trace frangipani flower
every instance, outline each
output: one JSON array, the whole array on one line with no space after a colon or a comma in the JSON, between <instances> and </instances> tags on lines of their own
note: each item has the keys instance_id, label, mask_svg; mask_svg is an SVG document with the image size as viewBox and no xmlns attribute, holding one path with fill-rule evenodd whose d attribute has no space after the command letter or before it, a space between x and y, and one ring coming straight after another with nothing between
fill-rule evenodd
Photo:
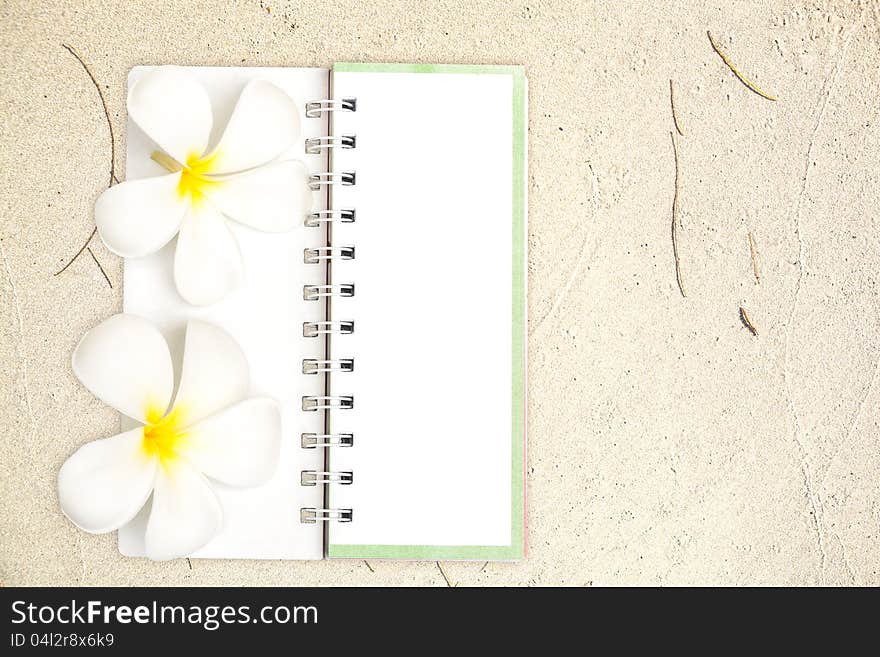
<instances>
[{"instance_id":1,"label":"frangipani flower","mask_svg":"<svg viewBox=\"0 0 880 657\"><path fill-rule=\"evenodd\" d=\"M207 149L213 123L211 104L206 90L184 69L164 65L146 74L131 87L127 102L129 116L162 150L153 152L152 159L165 167L171 174L120 183L103 192L94 205L97 230L108 249L123 257L139 257L156 252L178 234L174 264L174 279L180 295L192 305L206 305L221 300L242 277L242 264L238 245L225 217L265 232L286 232L300 222L312 204L305 166L296 160L277 161L293 144L299 133L299 112L293 100L281 89L267 81L255 80L246 85L216 147Z\"/></svg>"},{"instance_id":2,"label":"frangipani flower","mask_svg":"<svg viewBox=\"0 0 880 657\"><path fill-rule=\"evenodd\" d=\"M101 400L144 426L82 445L61 467L58 478L59 501L64 514L79 527L94 534L116 530L133 519L152 495L152 504L145 534L146 555L154 560L187 556L207 543L222 527L222 509L208 478L233 486L252 487L267 481L278 467L281 438L280 412L275 401L265 398L245 398L249 385L249 367L239 345L222 329L195 319L187 324L181 379L172 406L171 402L174 381L172 362L166 340L150 322L137 316L119 313L87 332L72 355L73 370L82 383Z\"/></svg>"}]
</instances>

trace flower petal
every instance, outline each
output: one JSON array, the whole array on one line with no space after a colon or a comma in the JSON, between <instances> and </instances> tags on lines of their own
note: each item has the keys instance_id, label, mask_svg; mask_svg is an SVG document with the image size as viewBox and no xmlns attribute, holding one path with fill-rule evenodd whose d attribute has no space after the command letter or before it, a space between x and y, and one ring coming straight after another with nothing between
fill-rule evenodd
<instances>
[{"instance_id":1,"label":"flower petal","mask_svg":"<svg viewBox=\"0 0 880 657\"><path fill-rule=\"evenodd\" d=\"M162 464L157 473L150 514L145 535L145 552L149 558L157 560L172 559L189 555L203 546L213 538L222 526L222 509L216 496L205 477L183 461Z\"/></svg>"},{"instance_id":2,"label":"flower petal","mask_svg":"<svg viewBox=\"0 0 880 657\"><path fill-rule=\"evenodd\" d=\"M290 148L299 134L300 125L299 110L288 94L274 84L261 80L254 80L244 88L219 143L207 159L211 162L211 174L218 174L240 172L266 163L276 158Z\"/></svg>"},{"instance_id":3,"label":"flower petal","mask_svg":"<svg viewBox=\"0 0 880 657\"><path fill-rule=\"evenodd\" d=\"M205 192L217 209L229 218L262 231L271 232L285 232L302 223L312 204L312 193L307 184L308 172L301 162L290 160L256 168L248 172L232 176L208 187Z\"/></svg>"},{"instance_id":4,"label":"flower petal","mask_svg":"<svg viewBox=\"0 0 880 657\"><path fill-rule=\"evenodd\" d=\"M238 244L225 219L208 203L201 201L192 207L182 222L176 247L174 265L174 278L178 292L189 303L195 305L209 305L223 299L242 279L243 267Z\"/></svg>"},{"instance_id":5,"label":"flower petal","mask_svg":"<svg viewBox=\"0 0 880 657\"><path fill-rule=\"evenodd\" d=\"M129 92L127 104L129 116L140 128L168 154L183 165L190 158L201 156L207 148L213 121L210 99L204 87L186 70L173 66L162 66L147 73L133 84Z\"/></svg>"},{"instance_id":6,"label":"flower petal","mask_svg":"<svg viewBox=\"0 0 880 657\"><path fill-rule=\"evenodd\" d=\"M240 346L225 330L200 320L190 320L187 325L180 383L174 404L173 411L177 416L181 428L191 427L197 422L243 400L249 389L249 366Z\"/></svg>"},{"instance_id":7,"label":"flower petal","mask_svg":"<svg viewBox=\"0 0 880 657\"><path fill-rule=\"evenodd\" d=\"M109 250L123 257L139 257L156 252L171 240L178 231L189 204L185 197L177 191L182 173L178 172L169 175L123 182L108 189L99 196L95 204L95 222L100 236Z\"/></svg>"},{"instance_id":8,"label":"flower petal","mask_svg":"<svg viewBox=\"0 0 880 657\"><path fill-rule=\"evenodd\" d=\"M88 331L79 342L72 356L72 368L79 380L97 397L125 415L144 423L158 420L166 411L171 399L174 382L172 361L166 341L157 328L146 320L135 315L117 314Z\"/></svg>"},{"instance_id":9,"label":"flower petal","mask_svg":"<svg viewBox=\"0 0 880 657\"><path fill-rule=\"evenodd\" d=\"M229 485L247 487L259 485L270 479L277 469L280 455L281 437L281 419L277 402L268 398L251 398L199 422L187 430L187 438L181 452L195 468L207 476Z\"/></svg>"},{"instance_id":10,"label":"flower petal","mask_svg":"<svg viewBox=\"0 0 880 657\"><path fill-rule=\"evenodd\" d=\"M94 533L103 533L117 529L131 520L143 506L151 493L156 476L158 459L147 454L143 448L143 428L138 427L122 434L88 443L79 448L61 467L58 477L58 491L60 504L63 512L71 521L83 530Z\"/></svg>"}]
</instances>

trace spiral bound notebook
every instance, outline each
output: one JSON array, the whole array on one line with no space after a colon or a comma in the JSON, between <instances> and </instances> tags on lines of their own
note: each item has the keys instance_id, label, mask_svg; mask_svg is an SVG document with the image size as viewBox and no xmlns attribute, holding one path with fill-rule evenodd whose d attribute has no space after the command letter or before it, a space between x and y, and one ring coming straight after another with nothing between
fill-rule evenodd
<instances>
[{"instance_id":1,"label":"spiral bound notebook","mask_svg":"<svg viewBox=\"0 0 880 657\"><path fill-rule=\"evenodd\" d=\"M124 261L124 311L149 318L163 330L179 363L186 320L200 317L223 327L240 342L251 367L252 393L274 397L282 406L283 434L282 461L275 478L257 489L218 488L224 512L224 530L193 557L273 559L368 558L510 560L524 557L527 83L520 66L337 64L331 69L194 67L189 70L208 88L215 110L215 126L223 126L244 84L259 77L289 92L301 111L302 142L288 154L308 166L315 202L302 227L287 234L269 236L235 224L245 269L245 281L232 295L214 306L195 308L181 300L172 281L173 242L155 255ZM129 120L127 135L127 179L155 175L149 139ZM122 554L141 556L145 512L118 534ZM149 69L137 66L129 75L129 86Z\"/></svg>"}]
</instances>

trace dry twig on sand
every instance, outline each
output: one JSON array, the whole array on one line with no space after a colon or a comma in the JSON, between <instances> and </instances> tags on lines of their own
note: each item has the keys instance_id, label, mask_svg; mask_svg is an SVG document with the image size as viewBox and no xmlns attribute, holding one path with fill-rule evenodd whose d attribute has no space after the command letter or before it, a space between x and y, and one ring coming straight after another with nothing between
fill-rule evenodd
<instances>
[{"instance_id":1,"label":"dry twig on sand","mask_svg":"<svg viewBox=\"0 0 880 657\"><path fill-rule=\"evenodd\" d=\"M115 183L119 182L115 172L116 148L116 143L115 136L106 101L103 92L94 75L88 66L76 50L71 46L67 44L62 44L63 47L74 56L89 77L97 92L100 100L105 118L107 122L111 144L111 153L109 171L109 178L108 187Z\"/></svg>"},{"instance_id":2,"label":"dry twig on sand","mask_svg":"<svg viewBox=\"0 0 880 657\"><path fill-rule=\"evenodd\" d=\"M677 233L679 221L678 214L679 174L679 163L676 139L674 134L670 132L673 148L675 168L674 185L674 193L672 207L671 232L676 279L682 298L687 296L681 273L679 252L678 251L678 237Z\"/></svg>"},{"instance_id":3,"label":"dry twig on sand","mask_svg":"<svg viewBox=\"0 0 880 657\"><path fill-rule=\"evenodd\" d=\"M109 277L101 264L90 247L87 247L87 251L92 258L95 263L98 267L101 273L112 290L113 286L112 283L109 278Z\"/></svg>"},{"instance_id":4,"label":"dry twig on sand","mask_svg":"<svg viewBox=\"0 0 880 657\"><path fill-rule=\"evenodd\" d=\"M757 251L754 239L751 231L748 232L748 237L750 252L753 269L754 276L757 283L760 283L760 275L758 263L758 258Z\"/></svg>"},{"instance_id":5,"label":"dry twig on sand","mask_svg":"<svg viewBox=\"0 0 880 657\"><path fill-rule=\"evenodd\" d=\"M456 587L451 582L449 578L442 567L439 561L435 562L440 571L448 587L452 588Z\"/></svg>"},{"instance_id":6,"label":"dry twig on sand","mask_svg":"<svg viewBox=\"0 0 880 657\"><path fill-rule=\"evenodd\" d=\"M752 323L746 311L743 307L739 308L740 317L741 321L746 328L751 332L753 336L757 336L758 333L755 327Z\"/></svg>"},{"instance_id":7,"label":"dry twig on sand","mask_svg":"<svg viewBox=\"0 0 880 657\"><path fill-rule=\"evenodd\" d=\"M685 136L681 128L679 123L675 106L674 94L673 87L673 81L671 78L669 81L669 88L670 102L673 121L675 128L677 132L680 136Z\"/></svg>"},{"instance_id":8,"label":"dry twig on sand","mask_svg":"<svg viewBox=\"0 0 880 657\"><path fill-rule=\"evenodd\" d=\"M776 101L777 98L765 92L759 88L736 67L712 36L707 29L707 35L712 46L715 51L721 58L728 67L743 84L752 91L762 97L771 101Z\"/></svg>"},{"instance_id":9,"label":"dry twig on sand","mask_svg":"<svg viewBox=\"0 0 880 657\"><path fill-rule=\"evenodd\" d=\"M76 50L67 44L61 44L78 62L90 79L98 94L109 131L111 146L109 169L109 178L108 187L119 182L115 170L115 158L116 145L115 136L105 97L94 75L88 66ZM111 289L113 286L106 272L89 245L96 232L96 227L90 234L87 239L73 257L59 270L52 275L57 276L62 273L87 250L98 267Z\"/></svg>"}]
</instances>

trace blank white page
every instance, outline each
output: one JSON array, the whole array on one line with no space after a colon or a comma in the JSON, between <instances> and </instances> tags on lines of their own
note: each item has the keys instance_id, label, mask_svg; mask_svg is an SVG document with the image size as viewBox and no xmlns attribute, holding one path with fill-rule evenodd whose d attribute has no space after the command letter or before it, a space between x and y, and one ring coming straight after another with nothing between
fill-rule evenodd
<instances>
[{"instance_id":1,"label":"blank white page","mask_svg":"<svg viewBox=\"0 0 880 657\"><path fill-rule=\"evenodd\" d=\"M351 523L330 523L328 553L330 557L516 559L523 555L524 380L526 96L524 72L518 67L336 64L333 75L333 98L357 98L356 112L335 112L333 135L356 135L356 148L333 150L332 170L356 172L355 186L333 186L332 207L356 209L356 222L333 224L333 246L355 246L355 259L332 262L333 284L355 283L354 297L332 297L332 319L355 321L354 334L332 336L332 358L355 358L354 371L331 375L332 395L354 395L354 408L330 412L331 431L354 433L354 446L330 449L330 470L354 472L352 485L330 485L330 506L353 509Z\"/></svg>"},{"instance_id":2,"label":"blank white page","mask_svg":"<svg viewBox=\"0 0 880 657\"><path fill-rule=\"evenodd\" d=\"M221 302L207 307L191 307L178 294L173 281L173 258L176 239L156 254L124 261L123 311L143 316L157 324L169 341L178 376L187 319L199 318L224 328L239 342L250 365L251 395L276 398L282 408L282 439L281 462L274 478L260 487L240 490L212 482L223 507L224 525L219 535L192 556L225 558L320 559L324 550L321 526L300 523L300 507L322 507L321 488L300 486L300 472L305 469L322 470L322 450L301 448L300 432L321 432L321 417L301 410L301 396L323 394L321 377L302 375L302 358L323 358L323 341L302 337L302 322L323 320L323 308L303 300L302 285L324 282L323 267L303 263L303 248L324 245L324 230L299 226L285 234L263 233L230 221L241 251L244 265L244 283ZM192 67L190 71L208 89L214 112L212 146L218 140L243 87L253 79L264 79L284 89L299 106L303 136L283 159L299 159L314 173L327 167L326 155L305 155L303 139L325 134L326 124L305 119L305 102L327 97L330 73L325 69ZM127 180L166 173L149 158L156 145L130 120L127 129ZM118 532L121 553L134 557L144 555L143 537L149 504L137 518ZM137 66L129 75L129 86L150 68ZM325 196L314 194L314 209L324 208Z\"/></svg>"}]
</instances>

